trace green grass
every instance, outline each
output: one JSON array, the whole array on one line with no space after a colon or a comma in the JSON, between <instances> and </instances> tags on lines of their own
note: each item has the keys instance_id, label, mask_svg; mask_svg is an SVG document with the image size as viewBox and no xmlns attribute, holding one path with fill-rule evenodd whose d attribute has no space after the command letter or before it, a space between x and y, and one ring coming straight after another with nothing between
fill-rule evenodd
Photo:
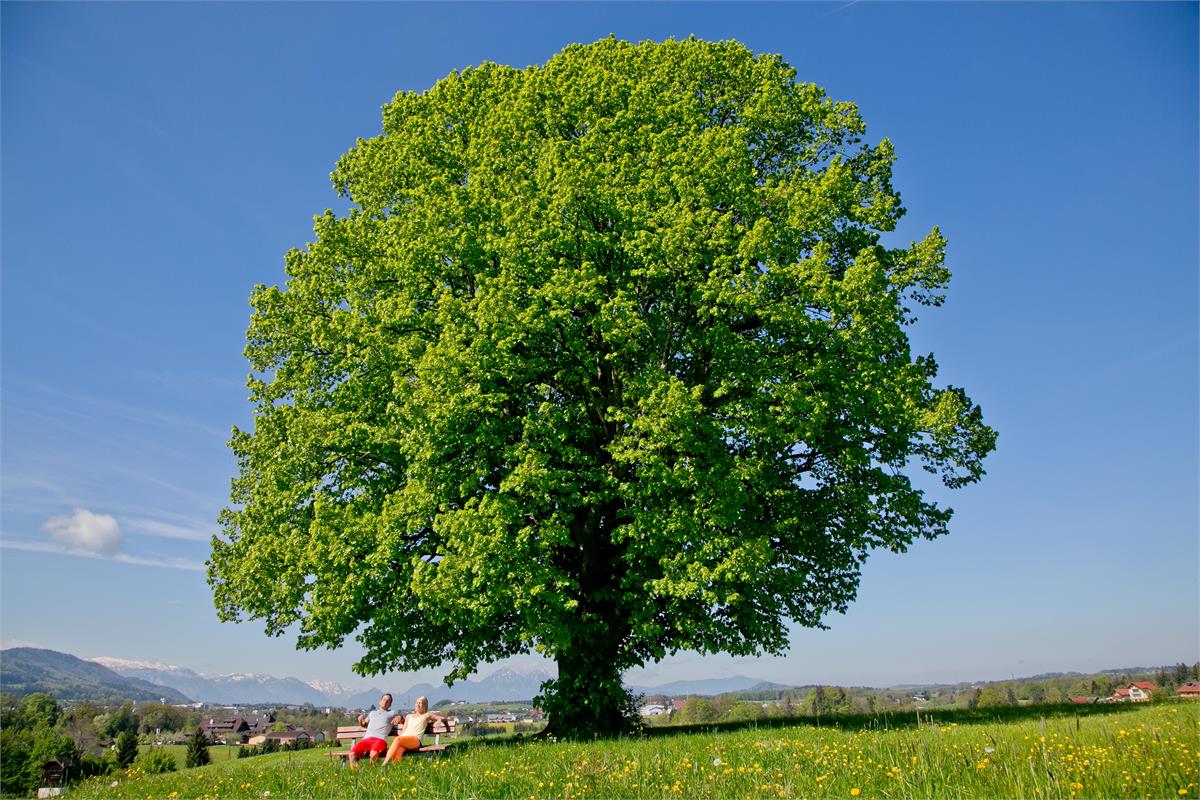
<instances>
[{"instance_id":1,"label":"green grass","mask_svg":"<svg viewBox=\"0 0 1200 800\"><path fill-rule=\"evenodd\" d=\"M175 757L177 765L180 770L185 769L187 745L177 745L173 744L158 746L141 744L138 749L139 754L156 749L169 752ZM227 760L236 758L237 746L229 746L221 744L209 747L210 758L214 762L221 760Z\"/></svg>"},{"instance_id":2,"label":"green grass","mask_svg":"<svg viewBox=\"0 0 1200 800\"><path fill-rule=\"evenodd\" d=\"M684 731L658 731L647 737L586 743L522 742L466 742L439 759L412 758L397 766L342 769L320 749L229 761L217 760L206 768L148 777L135 770L77 785L70 796L106 798L402 798L760 798L785 797L934 798L1163 798L1198 797L1200 703L1114 709L1103 713L1000 719L980 714L971 722L944 721L884 728L880 719L873 728L862 719L824 720L820 727L809 723Z\"/></svg>"},{"instance_id":3,"label":"green grass","mask_svg":"<svg viewBox=\"0 0 1200 800\"><path fill-rule=\"evenodd\" d=\"M179 769L185 768L185 762L187 745L166 745L158 746L141 744L137 747L139 755L152 750L162 750L171 753L175 758ZM219 749L215 747L209 751L215 756Z\"/></svg>"}]
</instances>

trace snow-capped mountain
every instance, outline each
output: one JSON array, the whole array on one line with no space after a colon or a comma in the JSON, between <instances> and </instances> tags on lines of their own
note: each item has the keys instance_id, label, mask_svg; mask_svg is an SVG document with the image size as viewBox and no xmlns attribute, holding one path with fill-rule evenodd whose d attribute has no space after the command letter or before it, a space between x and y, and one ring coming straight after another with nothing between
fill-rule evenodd
<instances>
[{"instance_id":1,"label":"snow-capped mountain","mask_svg":"<svg viewBox=\"0 0 1200 800\"><path fill-rule=\"evenodd\" d=\"M143 661L106 657L95 657L87 660L100 664L114 671L118 668L128 670L149 670L167 672L184 672L194 674L189 670L172 665L155 662Z\"/></svg>"},{"instance_id":2,"label":"snow-capped mountain","mask_svg":"<svg viewBox=\"0 0 1200 800\"><path fill-rule=\"evenodd\" d=\"M199 702L219 704L240 704L273 703L292 705L311 704L315 706L343 705L343 701L335 701L324 693L295 678L282 678L261 674L232 674L222 675L202 674L183 667L107 657L89 659L123 676L139 678L176 689Z\"/></svg>"},{"instance_id":3,"label":"snow-capped mountain","mask_svg":"<svg viewBox=\"0 0 1200 800\"><path fill-rule=\"evenodd\" d=\"M335 682L314 679L307 682L308 686L330 697L334 697L357 693L357 690L349 689Z\"/></svg>"}]
</instances>

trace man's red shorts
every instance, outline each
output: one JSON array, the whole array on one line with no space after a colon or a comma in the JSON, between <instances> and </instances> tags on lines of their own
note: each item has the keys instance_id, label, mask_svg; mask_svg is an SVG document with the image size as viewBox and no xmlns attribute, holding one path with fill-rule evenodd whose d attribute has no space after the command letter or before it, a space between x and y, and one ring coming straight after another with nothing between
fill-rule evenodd
<instances>
[{"instance_id":1,"label":"man's red shorts","mask_svg":"<svg viewBox=\"0 0 1200 800\"><path fill-rule=\"evenodd\" d=\"M387 742L383 739L376 737L368 737L361 740L354 745L351 751L356 757L366 756L372 754L381 754L387 751Z\"/></svg>"}]
</instances>

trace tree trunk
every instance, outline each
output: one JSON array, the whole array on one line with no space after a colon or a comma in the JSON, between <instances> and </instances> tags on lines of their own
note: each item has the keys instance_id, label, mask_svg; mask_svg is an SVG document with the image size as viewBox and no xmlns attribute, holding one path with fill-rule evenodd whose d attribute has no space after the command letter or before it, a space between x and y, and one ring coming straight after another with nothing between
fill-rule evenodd
<instances>
[{"instance_id":1,"label":"tree trunk","mask_svg":"<svg viewBox=\"0 0 1200 800\"><path fill-rule=\"evenodd\" d=\"M637 718L631 697L622 684L622 672L626 665L621 648L630 629L619 605L619 577L622 568L618 548L610 538L618 510L616 503L609 503L580 513L573 531L576 547L564 555L563 563L579 578L578 603L575 617L561 635L554 652L559 676L547 687L540 704L549 717L548 733L559 737L575 739L618 735L629 731Z\"/></svg>"},{"instance_id":2,"label":"tree trunk","mask_svg":"<svg viewBox=\"0 0 1200 800\"><path fill-rule=\"evenodd\" d=\"M558 677L552 682L543 696L541 703L549 718L548 734L571 739L617 736L630 730L633 710L631 697L623 687L613 633L608 624L594 624L572 631L570 643L560 649L557 655Z\"/></svg>"}]
</instances>

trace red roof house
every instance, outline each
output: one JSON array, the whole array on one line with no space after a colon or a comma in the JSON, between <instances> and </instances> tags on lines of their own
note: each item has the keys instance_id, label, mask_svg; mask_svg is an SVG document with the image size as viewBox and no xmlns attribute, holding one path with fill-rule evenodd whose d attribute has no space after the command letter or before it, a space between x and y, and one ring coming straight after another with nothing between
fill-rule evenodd
<instances>
[{"instance_id":1,"label":"red roof house","mask_svg":"<svg viewBox=\"0 0 1200 800\"><path fill-rule=\"evenodd\" d=\"M1131 682L1116 691L1113 696L1114 700L1118 702L1148 702L1151 698L1151 694L1159 689L1154 683L1147 681L1139 681L1135 682Z\"/></svg>"},{"instance_id":2,"label":"red roof house","mask_svg":"<svg viewBox=\"0 0 1200 800\"><path fill-rule=\"evenodd\" d=\"M1178 697L1200 698L1200 683L1194 682L1189 682L1180 686L1177 691Z\"/></svg>"}]
</instances>

